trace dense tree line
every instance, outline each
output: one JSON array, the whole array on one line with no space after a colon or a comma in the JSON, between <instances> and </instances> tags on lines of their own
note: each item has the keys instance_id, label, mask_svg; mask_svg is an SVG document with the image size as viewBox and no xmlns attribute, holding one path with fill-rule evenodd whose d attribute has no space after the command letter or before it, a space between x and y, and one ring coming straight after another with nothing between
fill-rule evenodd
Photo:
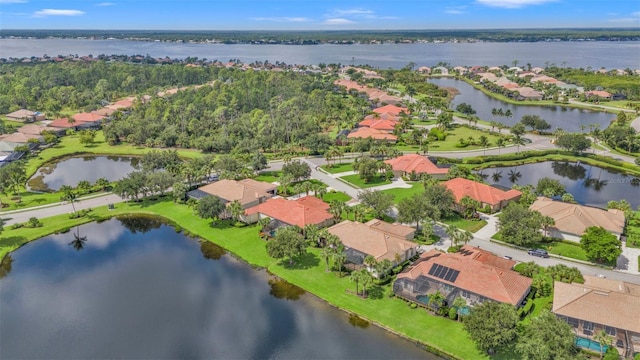
<instances>
[{"instance_id":1,"label":"dense tree line","mask_svg":"<svg viewBox=\"0 0 640 360\"><path fill-rule=\"evenodd\" d=\"M201 84L225 75L228 69L213 67L187 67L181 64L158 66L143 66L129 63L97 61L92 62L76 61L66 61L62 63L34 64L0 64L0 113L6 113L22 108L46 112L50 116L57 114L64 109L75 109L94 110L104 105L104 101L113 101L126 96L138 94L154 94L163 88Z\"/></svg>"},{"instance_id":2,"label":"dense tree line","mask_svg":"<svg viewBox=\"0 0 640 360\"><path fill-rule=\"evenodd\" d=\"M626 73L623 75L595 72L594 69L574 68L565 68L552 66L546 69L545 73L550 76L569 83L584 87L587 90L594 90L600 87L612 93L618 93L626 95L630 99L636 99L640 98L640 83L637 75L633 74L632 69L626 69Z\"/></svg>"},{"instance_id":3,"label":"dense tree line","mask_svg":"<svg viewBox=\"0 0 640 360\"><path fill-rule=\"evenodd\" d=\"M186 90L164 98L155 98L149 102L135 107L128 116L114 120L104 128L106 140L113 144L122 141L148 146L195 148L209 152L222 152L253 153L259 150L306 148L323 153L332 141L324 135L317 135L337 124L348 129L363 116L362 107L367 108L366 100L345 96L334 87L332 79L290 72L246 71L220 69L213 85Z\"/></svg>"}]
</instances>

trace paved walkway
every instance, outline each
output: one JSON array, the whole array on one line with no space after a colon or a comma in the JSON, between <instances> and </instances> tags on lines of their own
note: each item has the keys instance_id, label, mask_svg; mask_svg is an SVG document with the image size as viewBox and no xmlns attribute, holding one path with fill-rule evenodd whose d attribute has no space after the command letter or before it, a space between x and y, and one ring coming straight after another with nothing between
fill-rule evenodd
<instances>
[{"instance_id":1,"label":"paved walkway","mask_svg":"<svg viewBox=\"0 0 640 360\"><path fill-rule=\"evenodd\" d=\"M618 271L626 273L635 274L639 274L638 267L638 256L640 256L640 249L636 248L630 248L625 246L621 255L618 259L616 267Z\"/></svg>"},{"instance_id":2,"label":"paved walkway","mask_svg":"<svg viewBox=\"0 0 640 360\"><path fill-rule=\"evenodd\" d=\"M637 117L631 122L630 126L634 128L636 131L640 133L640 117Z\"/></svg>"}]
</instances>

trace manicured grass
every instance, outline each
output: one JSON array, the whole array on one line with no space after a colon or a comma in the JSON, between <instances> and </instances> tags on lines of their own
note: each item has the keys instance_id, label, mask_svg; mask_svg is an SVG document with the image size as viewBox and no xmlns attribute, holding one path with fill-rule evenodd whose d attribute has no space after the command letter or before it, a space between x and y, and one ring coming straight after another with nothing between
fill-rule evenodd
<instances>
[{"instance_id":1,"label":"manicured grass","mask_svg":"<svg viewBox=\"0 0 640 360\"><path fill-rule=\"evenodd\" d=\"M345 172L353 171L352 163L350 162L348 163L344 163L340 164L340 163L330 166L327 164L328 165L323 165L320 167L329 173L334 174Z\"/></svg>"},{"instance_id":2,"label":"manicured grass","mask_svg":"<svg viewBox=\"0 0 640 360\"><path fill-rule=\"evenodd\" d=\"M424 188L420 182L413 183L411 188L397 188L382 190L382 192L394 195L394 203L399 203L402 199L407 198L419 193L424 192Z\"/></svg>"},{"instance_id":3,"label":"manicured grass","mask_svg":"<svg viewBox=\"0 0 640 360\"><path fill-rule=\"evenodd\" d=\"M9 206L2 208L1 211L6 211L24 209L31 207L45 205L60 202L61 194L60 192L46 193L39 193L23 191L19 193L20 201L12 200L15 196L11 194L7 195L0 195L0 198L3 204L8 204ZM96 193L84 195L84 196L101 194L103 192L96 192Z\"/></svg>"},{"instance_id":4,"label":"manicured grass","mask_svg":"<svg viewBox=\"0 0 640 360\"><path fill-rule=\"evenodd\" d=\"M272 183L278 181L278 178L281 176L282 172L280 171L264 171L266 172L261 172L256 178L255 176L255 180L260 181Z\"/></svg>"},{"instance_id":5,"label":"manicured grass","mask_svg":"<svg viewBox=\"0 0 640 360\"><path fill-rule=\"evenodd\" d=\"M359 188L366 188L378 186L387 184L391 184L391 181L385 179L381 177L376 177L367 183L364 182L359 176L359 174L354 174L346 176L340 178Z\"/></svg>"},{"instance_id":6,"label":"manicured grass","mask_svg":"<svg viewBox=\"0 0 640 360\"><path fill-rule=\"evenodd\" d=\"M626 246L629 247L640 248L640 211L635 211L627 220L627 225L626 229L628 238L627 237Z\"/></svg>"},{"instance_id":7,"label":"manicured grass","mask_svg":"<svg viewBox=\"0 0 640 360\"><path fill-rule=\"evenodd\" d=\"M322 199L326 202L329 203L332 201L337 200L342 202L346 202L352 199L350 196L342 192L334 191L333 192L329 192L324 195Z\"/></svg>"},{"instance_id":8,"label":"manicured grass","mask_svg":"<svg viewBox=\"0 0 640 360\"><path fill-rule=\"evenodd\" d=\"M423 310L411 309L405 301L387 296L391 290L390 285L369 287L369 299L363 299L352 294L355 285L345 276L340 278L334 273L325 272L325 266L318 255L319 249L312 248L292 266L270 258L266 253L265 242L259 238L257 226L236 228L226 223L211 226L211 221L198 218L188 206L174 203L168 199L154 201L146 201L139 203L119 203L113 211L103 207L95 208L87 217L79 219L69 219L67 214L41 220L44 224L43 228L27 229L6 229L0 241L0 258L27 242L54 232L65 231L77 225L87 222L105 219L117 215L141 213L161 215L174 224L194 235L217 244L253 265L267 268L273 274L318 296L333 305L355 314L412 340L428 344L433 350L447 353L456 358L465 359L484 359L489 358L477 349L464 330L461 323L434 316Z\"/></svg>"},{"instance_id":9,"label":"manicured grass","mask_svg":"<svg viewBox=\"0 0 640 360\"><path fill-rule=\"evenodd\" d=\"M84 153L110 155L142 155L154 149L122 143L114 146L106 144L103 131L99 130L96 134L95 143L91 145L87 146L80 144L78 135L63 136L57 145L42 150L37 156L30 159L27 164L26 172L28 177L34 174L38 168L50 160L61 157ZM184 158L193 158L202 156L201 152L197 150L187 149L178 149L178 154Z\"/></svg>"},{"instance_id":10,"label":"manicured grass","mask_svg":"<svg viewBox=\"0 0 640 360\"><path fill-rule=\"evenodd\" d=\"M469 145L465 147L458 147L459 141L461 139L467 140L470 136L474 138L477 143L480 136L486 136L490 144L489 147L494 147L499 136L489 133L488 131L478 130L463 126L458 126L452 130L447 131L447 136L444 142L436 141L431 144L430 150L437 151L454 151L482 149L479 145Z\"/></svg>"},{"instance_id":11,"label":"manicured grass","mask_svg":"<svg viewBox=\"0 0 640 360\"><path fill-rule=\"evenodd\" d=\"M456 213L447 217L440 221L448 225L452 225L464 230L474 233L484 227L488 223L484 220L469 220L465 219Z\"/></svg>"},{"instance_id":12,"label":"manicured grass","mask_svg":"<svg viewBox=\"0 0 640 360\"><path fill-rule=\"evenodd\" d=\"M567 257L579 260L589 261L584 250L580 246L579 244L574 245L562 242L554 242L547 247L549 252L550 253Z\"/></svg>"}]
</instances>

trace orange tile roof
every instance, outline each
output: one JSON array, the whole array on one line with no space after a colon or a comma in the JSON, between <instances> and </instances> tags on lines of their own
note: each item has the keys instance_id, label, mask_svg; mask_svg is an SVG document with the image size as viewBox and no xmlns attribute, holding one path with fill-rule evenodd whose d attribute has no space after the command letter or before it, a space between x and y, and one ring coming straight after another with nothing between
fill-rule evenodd
<instances>
[{"instance_id":1,"label":"orange tile roof","mask_svg":"<svg viewBox=\"0 0 640 360\"><path fill-rule=\"evenodd\" d=\"M412 238L415 234L416 230L415 228L397 223L392 224L379 219L375 219L375 218L365 223L365 225L369 226L371 229L388 234L404 238Z\"/></svg>"},{"instance_id":2,"label":"orange tile roof","mask_svg":"<svg viewBox=\"0 0 640 360\"><path fill-rule=\"evenodd\" d=\"M429 174L447 174L449 169L447 168L439 168L428 159L427 157L416 154L408 154L384 161L385 163L390 164L394 171L402 171L406 173L410 173L414 172L418 174L424 173Z\"/></svg>"},{"instance_id":3,"label":"orange tile roof","mask_svg":"<svg viewBox=\"0 0 640 360\"><path fill-rule=\"evenodd\" d=\"M505 191L499 189L482 183L462 178L456 178L444 182L443 185L452 191L458 203L464 196L468 196L482 203L493 205L497 205L504 201L508 201L513 200L522 195L520 191L512 189Z\"/></svg>"},{"instance_id":4,"label":"orange tile roof","mask_svg":"<svg viewBox=\"0 0 640 360\"><path fill-rule=\"evenodd\" d=\"M398 123L397 121L388 120L384 120L380 119L382 120L365 120L359 123L359 126L364 127L368 127L372 129L383 130L389 132L389 131L393 131Z\"/></svg>"},{"instance_id":5,"label":"orange tile roof","mask_svg":"<svg viewBox=\"0 0 640 360\"><path fill-rule=\"evenodd\" d=\"M640 286L626 282L606 279L584 275L585 284L554 282L554 295L552 311L555 314L583 320L616 328L640 333L640 316L637 315L640 308Z\"/></svg>"},{"instance_id":6,"label":"orange tile roof","mask_svg":"<svg viewBox=\"0 0 640 360\"><path fill-rule=\"evenodd\" d=\"M380 114L385 113L387 113L398 116L402 113L408 114L409 113L407 108L398 107L398 106L389 104L391 105L387 105L374 109L373 111Z\"/></svg>"},{"instance_id":7,"label":"orange tile roof","mask_svg":"<svg viewBox=\"0 0 640 360\"><path fill-rule=\"evenodd\" d=\"M385 259L393 261L397 255L403 255L409 249L416 248L419 244L403 239L405 238L384 231L379 227L348 220L344 221L329 228L328 232L339 237L341 241L346 247L354 249L365 254L373 256L376 260L380 261Z\"/></svg>"},{"instance_id":8,"label":"orange tile roof","mask_svg":"<svg viewBox=\"0 0 640 360\"><path fill-rule=\"evenodd\" d=\"M539 197L529 208L539 212L544 216L548 216L554 219L555 223L553 227L562 232L578 235L582 235L588 227L595 226L599 226L611 232L618 234L622 234L625 223L625 216L623 211L614 209L606 210L598 208L556 201L545 197Z\"/></svg>"},{"instance_id":9,"label":"orange tile roof","mask_svg":"<svg viewBox=\"0 0 640 360\"><path fill-rule=\"evenodd\" d=\"M608 98L612 96L611 93L610 93L606 91L601 91L593 90L595 91L590 91L586 92L586 95L589 96L595 96L603 98Z\"/></svg>"},{"instance_id":10,"label":"orange tile roof","mask_svg":"<svg viewBox=\"0 0 640 360\"><path fill-rule=\"evenodd\" d=\"M77 123L84 122L94 122L102 120L104 116L94 113L78 113L72 116L72 117Z\"/></svg>"},{"instance_id":11,"label":"orange tile roof","mask_svg":"<svg viewBox=\"0 0 640 360\"><path fill-rule=\"evenodd\" d=\"M73 127L77 125L77 123L72 124L70 123L68 118L59 118L52 121L48 124L49 127L62 128L69 128Z\"/></svg>"},{"instance_id":12,"label":"orange tile roof","mask_svg":"<svg viewBox=\"0 0 640 360\"><path fill-rule=\"evenodd\" d=\"M302 228L309 224L314 224L319 225L333 217L328 211L330 205L312 195L294 200L289 200L282 198L272 198L263 203L246 210L246 214L249 215L260 213L290 225L296 225Z\"/></svg>"},{"instance_id":13,"label":"orange tile roof","mask_svg":"<svg viewBox=\"0 0 640 360\"><path fill-rule=\"evenodd\" d=\"M364 119L367 120L374 120L372 121L379 120L384 120L399 121L399 117L395 115L388 113L374 113L376 114L371 114L366 116Z\"/></svg>"},{"instance_id":14,"label":"orange tile roof","mask_svg":"<svg viewBox=\"0 0 640 360\"><path fill-rule=\"evenodd\" d=\"M126 108L130 108L133 104L133 102L131 98L127 98L122 100L121 100L114 103L110 105L108 105L108 107L114 110L116 110Z\"/></svg>"},{"instance_id":15,"label":"orange tile roof","mask_svg":"<svg viewBox=\"0 0 640 360\"><path fill-rule=\"evenodd\" d=\"M422 276L471 292L496 301L517 305L521 298L525 296L530 290L532 279L525 277L514 271L491 265L492 261L482 261L478 259L478 255L473 256L463 253L442 253L436 250L432 250L423 254L416 264L407 271L398 275L398 279L406 278L414 280ZM429 274L430 268L436 264L460 271L457 277L453 283ZM485 257L496 256L485 251L481 256ZM462 250L471 246L465 246Z\"/></svg>"},{"instance_id":16,"label":"orange tile roof","mask_svg":"<svg viewBox=\"0 0 640 360\"><path fill-rule=\"evenodd\" d=\"M347 139L360 138L371 138L375 140L380 140L397 141L397 136L396 136L385 131L374 129L367 127L361 127L347 135Z\"/></svg>"}]
</instances>

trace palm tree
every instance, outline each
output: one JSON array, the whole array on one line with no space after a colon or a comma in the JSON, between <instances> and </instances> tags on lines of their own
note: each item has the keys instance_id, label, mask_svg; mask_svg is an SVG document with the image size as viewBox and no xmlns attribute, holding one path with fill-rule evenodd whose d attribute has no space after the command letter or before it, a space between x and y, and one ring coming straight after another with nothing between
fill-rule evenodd
<instances>
[{"instance_id":1,"label":"palm tree","mask_svg":"<svg viewBox=\"0 0 640 360\"><path fill-rule=\"evenodd\" d=\"M335 221L339 221L341 219L342 213L345 209L345 203L341 201L337 200L332 200L330 204L329 210L328 210L331 215L333 215Z\"/></svg>"},{"instance_id":2,"label":"palm tree","mask_svg":"<svg viewBox=\"0 0 640 360\"><path fill-rule=\"evenodd\" d=\"M594 336L594 340L595 340L599 343L600 351L600 359L602 359L604 354L604 347L607 346L611 346L612 342L612 338L607 334L605 330L599 330Z\"/></svg>"},{"instance_id":3,"label":"palm tree","mask_svg":"<svg viewBox=\"0 0 640 360\"><path fill-rule=\"evenodd\" d=\"M362 284L363 292L363 297L365 297L366 299L367 293L367 288L369 284L373 281L373 277L371 273L366 269L365 270L364 268L359 270L361 274L360 276L360 280Z\"/></svg>"},{"instance_id":4,"label":"palm tree","mask_svg":"<svg viewBox=\"0 0 640 360\"><path fill-rule=\"evenodd\" d=\"M320 257L324 260L326 265L325 272L329 272L329 260L332 256L332 249L328 247L325 247L320 250Z\"/></svg>"},{"instance_id":5,"label":"palm tree","mask_svg":"<svg viewBox=\"0 0 640 360\"><path fill-rule=\"evenodd\" d=\"M483 149L483 155L486 155L486 150L490 145L490 143L488 139L485 135L481 135L479 138L479 144Z\"/></svg>"},{"instance_id":6,"label":"palm tree","mask_svg":"<svg viewBox=\"0 0 640 360\"><path fill-rule=\"evenodd\" d=\"M438 290L436 293L432 294L429 298L429 304L428 304L432 311L436 311L443 305L445 298Z\"/></svg>"},{"instance_id":7,"label":"palm tree","mask_svg":"<svg viewBox=\"0 0 640 360\"><path fill-rule=\"evenodd\" d=\"M455 244L456 238L457 238L458 228L452 225L449 225L445 231L446 235L448 235L450 239L452 248Z\"/></svg>"},{"instance_id":8,"label":"palm tree","mask_svg":"<svg viewBox=\"0 0 640 360\"><path fill-rule=\"evenodd\" d=\"M95 185L99 187L104 192L109 185L109 181L105 178L103 177L96 180Z\"/></svg>"},{"instance_id":9,"label":"palm tree","mask_svg":"<svg viewBox=\"0 0 640 360\"><path fill-rule=\"evenodd\" d=\"M513 143L517 145L517 152L519 152L520 146L522 146L526 144L526 141L524 137L520 134L514 134L513 139Z\"/></svg>"},{"instance_id":10,"label":"palm tree","mask_svg":"<svg viewBox=\"0 0 640 360\"><path fill-rule=\"evenodd\" d=\"M498 146L499 156L500 154L500 149L506 146L506 142L504 138L502 137L501 137L496 140L496 145Z\"/></svg>"},{"instance_id":11,"label":"palm tree","mask_svg":"<svg viewBox=\"0 0 640 360\"><path fill-rule=\"evenodd\" d=\"M309 224L304 227L304 232L305 236L309 243L311 243L315 246L319 246L320 242L321 231L316 224Z\"/></svg>"},{"instance_id":12,"label":"palm tree","mask_svg":"<svg viewBox=\"0 0 640 360\"><path fill-rule=\"evenodd\" d=\"M457 321L460 321L460 313L461 309L467 306L467 301L463 298L459 296L455 298L452 304L452 306L456 308L458 317L457 316Z\"/></svg>"},{"instance_id":13,"label":"palm tree","mask_svg":"<svg viewBox=\"0 0 640 360\"><path fill-rule=\"evenodd\" d=\"M60 189L62 193L61 200L64 201L68 201L71 203L73 210L74 214L76 211L74 203L77 198L77 194L76 193L72 187L67 185L63 185Z\"/></svg>"},{"instance_id":14,"label":"palm tree","mask_svg":"<svg viewBox=\"0 0 640 360\"><path fill-rule=\"evenodd\" d=\"M240 216L244 213L244 210L242 206L238 200L234 200L234 201L230 203L227 207L227 212L228 210L233 220L236 222L240 220Z\"/></svg>"},{"instance_id":15,"label":"palm tree","mask_svg":"<svg viewBox=\"0 0 640 360\"><path fill-rule=\"evenodd\" d=\"M359 295L358 285L362 278L362 274L361 271L355 270L353 271L352 271L349 277L349 279L350 281L355 283L356 291L356 295Z\"/></svg>"},{"instance_id":16,"label":"palm tree","mask_svg":"<svg viewBox=\"0 0 640 360\"><path fill-rule=\"evenodd\" d=\"M375 258L371 255L367 255L364 260L364 264L366 265L368 269L372 270L374 269L377 262Z\"/></svg>"},{"instance_id":17,"label":"palm tree","mask_svg":"<svg viewBox=\"0 0 640 360\"><path fill-rule=\"evenodd\" d=\"M339 272L339 277L342 277L342 268L347 258L346 259L346 254L340 249L334 249L333 259L333 263Z\"/></svg>"}]
</instances>

